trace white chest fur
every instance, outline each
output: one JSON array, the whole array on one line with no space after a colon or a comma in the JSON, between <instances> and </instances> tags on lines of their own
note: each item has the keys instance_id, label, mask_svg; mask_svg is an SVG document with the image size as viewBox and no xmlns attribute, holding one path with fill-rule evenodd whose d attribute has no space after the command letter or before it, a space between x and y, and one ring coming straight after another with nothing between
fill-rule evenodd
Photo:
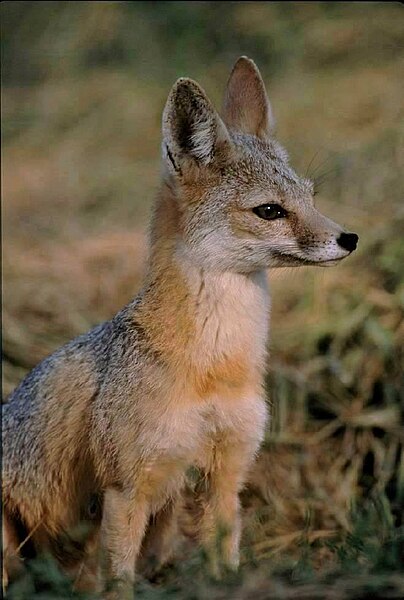
<instances>
[{"instance_id":1,"label":"white chest fur","mask_svg":"<svg viewBox=\"0 0 404 600\"><path fill-rule=\"evenodd\" d=\"M228 272L220 273L205 272L188 264L183 274L186 278L194 306L195 336L189 350L193 359L202 363L208 363L233 354L243 354L252 361L259 360L265 352L268 333L270 302L267 278L264 271L246 275Z\"/></svg>"},{"instance_id":2,"label":"white chest fur","mask_svg":"<svg viewBox=\"0 0 404 600\"><path fill-rule=\"evenodd\" d=\"M266 412L261 383L268 331L269 296L266 272L248 274L206 272L185 261L183 256L178 263L187 287L186 302L177 308L187 310L187 319L192 321L191 334L179 341L181 351L167 368L154 366L142 375L150 384L153 398L151 402L137 404L137 432L134 443L148 463L157 465L170 463L181 469L191 464L208 464L215 445L226 440L235 446L248 448L247 455L252 455L258 447L263 435L266 419ZM242 362L241 375L233 373L232 367Z\"/></svg>"}]
</instances>

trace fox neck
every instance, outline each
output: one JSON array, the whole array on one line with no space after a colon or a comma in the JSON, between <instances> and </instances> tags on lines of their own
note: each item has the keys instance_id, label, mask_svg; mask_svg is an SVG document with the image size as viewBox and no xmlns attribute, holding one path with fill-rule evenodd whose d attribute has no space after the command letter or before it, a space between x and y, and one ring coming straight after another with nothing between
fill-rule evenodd
<instances>
[{"instance_id":1,"label":"fox neck","mask_svg":"<svg viewBox=\"0 0 404 600\"><path fill-rule=\"evenodd\" d=\"M234 382L256 377L264 369L269 313L269 296L265 271L247 275L230 272L215 272L203 269L194 263L187 253L181 238L180 220L176 204L167 189L159 198L152 227L150 267L137 310L143 326L148 332L150 343L163 359L175 366L212 374L222 380L228 378Z\"/></svg>"}]
</instances>

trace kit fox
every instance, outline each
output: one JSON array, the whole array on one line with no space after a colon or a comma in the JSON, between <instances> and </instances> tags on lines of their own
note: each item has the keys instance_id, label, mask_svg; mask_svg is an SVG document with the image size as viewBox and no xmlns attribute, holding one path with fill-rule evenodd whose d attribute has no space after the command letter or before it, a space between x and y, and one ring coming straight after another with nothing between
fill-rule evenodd
<instances>
[{"instance_id":1,"label":"kit fox","mask_svg":"<svg viewBox=\"0 0 404 600\"><path fill-rule=\"evenodd\" d=\"M89 587L99 578L98 538L106 558L106 581L116 582L111 597L131 597L136 563L151 518L157 526L161 549L172 526L171 516L183 488L186 471L191 465L201 470L203 483L199 490L198 537L217 573L222 566L238 567L240 524L238 495L262 439L267 420L263 383L270 303L265 270L275 266L334 265L354 251L358 238L318 212L313 203L313 182L298 176L289 165L286 151L273 139L271 109L260 73L252 60L242 56L235 64L227 85L221 117L199 85L190 79L180 78L171 89L163 114L162 181L152 217L149 264L142 291L114 317L62 347L31 371L9 398L3 409L3 503L5 567L10 572L18 567L18 545L23 556L49 550L74 577L89 575ZM85 541L78 541L71 532L83 521L87 527ZM221 530L219 549L215 538Z\"/></svg>"}]
</instances>

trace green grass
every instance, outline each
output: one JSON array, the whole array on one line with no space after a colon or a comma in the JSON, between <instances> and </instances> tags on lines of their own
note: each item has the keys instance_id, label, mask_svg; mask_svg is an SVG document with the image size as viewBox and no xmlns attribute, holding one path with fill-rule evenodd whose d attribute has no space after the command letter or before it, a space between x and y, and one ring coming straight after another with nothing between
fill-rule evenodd
<instances>
[{"instance_id":1,"label":"green grass","mask_svg":"<svg viewBox=\"0 0 404 600\"><path fill-rule=\"evenodd\" d=\"M352 510L352 520L355 524L352 532L327 540L313 543L304 532L296 542L299 557L284 554L275 558L256 560L246 552L242 567L237 574L228 574L219 582L212 580L208 574L206 560L201 553L196 552L186 559L166 568L152 583L141 578L136 587L136 597L152 600L167 598L206 600L210 598L245 598L256 597L277 600L293 598L333 598L339 599L378 598L402 598L404 591L404 574L402 568L404 553L404 527L395 528L386 497L381 495L368 500L364 508ZM8 596L11 600L26 600L32 597L45 600L76 598L89 599L93 596L71 591L71 584L61 573L50 558L45 557L30 563L25 577L11 586ZM315 558L320 553L327 557L327 562L320 569Z\"/></svg>"}]
</instances>

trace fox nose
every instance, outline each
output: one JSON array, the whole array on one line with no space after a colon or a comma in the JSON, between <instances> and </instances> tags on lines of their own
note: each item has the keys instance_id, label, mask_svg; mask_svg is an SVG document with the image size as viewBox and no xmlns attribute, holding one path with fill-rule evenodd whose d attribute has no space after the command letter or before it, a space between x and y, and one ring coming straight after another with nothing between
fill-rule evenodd
<instances>
[{"instance_id":1,"label":"fox nose","mask_svg":"<svg viewBox=\"0 0 404 600\"><path fill-rule=\"evenodd\" d=\"M339 237L337 239L337 243L344 249L350 252L354 251L356 249L358 240L358 235L354 233L341 233Z\"/></svg>"}]
</instances>

